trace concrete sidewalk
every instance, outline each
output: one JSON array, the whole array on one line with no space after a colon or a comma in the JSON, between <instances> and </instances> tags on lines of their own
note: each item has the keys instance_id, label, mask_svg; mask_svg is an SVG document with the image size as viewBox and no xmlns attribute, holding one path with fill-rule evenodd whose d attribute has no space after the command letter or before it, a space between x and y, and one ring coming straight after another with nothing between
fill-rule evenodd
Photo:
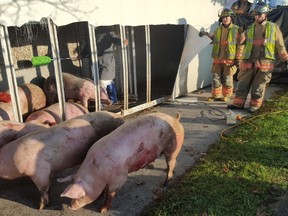
<instances>
[{"instance_id":1,"label":"concrete sidewalk","mask_svg":"<svg viewBox=\"0 0 288 216\"><path fill-rule=\"evenodd\" d=\"M173 102L163 103L146 111L142 111L142 113L153 112L162 112L174 116L179 112L181 116L181 122L185 129L185 143L178 157L177 165L175 171L174 181L180 176L193 166L195 162L199 160L202 156L206 154L210 146L215 143L221 138L220 135L223 130L231 126L232 125L227 125L226 116L230 110L226 110L227 104L232 103L232 99L227 103L223 102L207 102L207 98L211 96L211 88L209 87L188 94L182 97L178 98ZM129 175L129 180L118 193L113 202L113 206L110 215L137 216L149 203L154 201L162 192L161 184L164 182L166 165L163 156L153 163L153 169L143 169ZM282 87L275 85L269 85L266 94L266 99L271 97L275 91L280 90ZM252 115L245 110L232 110L237 115L245 116Z\"/></svg>"}]
</instances>

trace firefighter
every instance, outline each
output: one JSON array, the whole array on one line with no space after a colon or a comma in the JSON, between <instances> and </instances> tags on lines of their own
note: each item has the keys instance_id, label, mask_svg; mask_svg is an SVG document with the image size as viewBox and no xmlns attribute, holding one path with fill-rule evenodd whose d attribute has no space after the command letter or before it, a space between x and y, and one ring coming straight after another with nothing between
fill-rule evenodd
<instances>
[{"instance_id":1,"label":"firefighter","mask_svg":"<svg viewBox=\"0 0 288 216\"><path fill-rule=\"evenodd\" d=\"M233 18L234 14L232 10L226 8L221 11L219 17L219 21L220 25L216 29L213 35L209 35L207 32L203 34L208 36L212 41L213 46L212 51L213 64L211 69L212 77L212 97L208 97L208 101L223 101L225 102L229 100L233 93L233 76L237 70L237 60L235 59L236 55L237 43L237 39L239 35L239 27L233 23Z\"/></svg>"},{"instance_id":2,"label":"firefighter","mask_svg":"<svg viewBox=\"0 0 288 216\"><path fill-rule=\"evenodd\" d=\"M269 10L268 6L264 3L261 2L256 4L252 12L255 19L254 23L244 32L240 35L239 43L242 44L238 55L238 59L241 55L241 60L239 68L238 81L233 104L227 106L227 109L243 109L249 92L251 88L251 97L248 112L253 113L262 106L266 86L271 80L275 57L275 51L277 51L279 58L284 61L288 61L288 56L283 39L282 33L277 25L267 20L267 14Z\"/></svg>"},{"instance_id":3,"label":"firefighter","mask_svg":"<svg viewBox=\"0 0 288 216\"><path fill-rule=\"evenodd\" d=\"M252 2L251 4L248 0L238 0L232 4L231 8L235 14L245 14L249 13L250 10L252 6Z\"/></svg>"}]
</instances>

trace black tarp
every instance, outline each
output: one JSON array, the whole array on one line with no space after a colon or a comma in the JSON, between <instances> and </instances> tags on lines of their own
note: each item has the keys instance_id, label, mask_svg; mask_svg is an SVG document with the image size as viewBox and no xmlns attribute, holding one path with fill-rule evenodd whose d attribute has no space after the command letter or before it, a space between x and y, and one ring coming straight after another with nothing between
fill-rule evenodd
<instances>
[{"instance_id":1,"label":"black tarp","mask_svg":"<svg viewBox=\"0 0 288 216\"><path fill-rule=\"evenodd\" d=\"M288 50L288 6L281 6L275 9L274 9L268 13L267 19L272 22L276 23L279 27L283 35L283 37L285 44L286 50ZM275 83L280 82L288 82L287 62L283 62L278 58L277 58L275 63L275 67L273 73L273 77L271 82ZM255 21L253 15L246 15L240 14L235 16L234 21L235 24L245 29L251 24Z\"/></svg>"}]
</instances>

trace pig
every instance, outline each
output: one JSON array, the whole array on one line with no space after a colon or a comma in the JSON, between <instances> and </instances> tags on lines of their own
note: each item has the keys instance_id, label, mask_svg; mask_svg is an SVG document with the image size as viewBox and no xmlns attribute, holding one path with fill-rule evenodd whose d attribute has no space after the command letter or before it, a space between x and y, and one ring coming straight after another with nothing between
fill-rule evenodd
<instances>
[{"instance_id":1,"label":"pig","mask_svg":"<svg viewBox=\"0 0 288 216\"><path fill-rule=\"evenodd\" d=\"M64 90L65 98L66 101L70 99L77 101L81 101L80 102L87 110L88 108L88 101L90 100L94 100L95 102L95 90L94 83L90 80L81 78L71 74L67 73L62 73L63 79ZM56 84L56 80L55 76L49 76L44 82L43 88L47 99L47 106L51 105L52 104L56 101L57 91ZM105 92L101 91L100 94L101 98L103 98L102 102L109 105L113 103L111 101Z\"/></svg>"},{"instance_id":2,"label":"pig","mask_svg":"<svg viewBox=\"0 0 288 216\"><path fill-rule=\"evenodd\" d=\"M128 173L138 170L150 164L163 153L165 157L167 166L167 173L164 186L172 179L177 157L180 151L184 141L184 130L182 125L179 121L180 115L175 118L163 113L154 113L152 114L147 114L132 120L128 120L122 125L106 136L95 142L89 150L84 161L73 178L73 183L68 186L61 195L61 197L67 197L72 199L69 209L76 210L96 200L105 188L106 198L104 203L100 208L100 213L105 213L111 207L112 199L116 193L126 182ZM72 175L69 177L57 180L60 182L71 180Z\"/></svg>"},{"instance_id":3,"label":"pig","mask_svg":"<svg viewBox=\"0 0 288 216\"><path fill-rule=\"evenodd\" d=\"M1 178L10 180L22 177L30 177L37 187L39 189L41 198L39 205L39 209L43 209L49 202L48 194L50 182L50 178L53 172L62 170L73 167L80 164L83 161L88 150L93 143L102 137L106 135L125 122L122 116L117 114L105 111L88 113L63 122L51 127L28 134L3 146L0 150L0 176Z\"/></svg>"},{"instance_id":4,"label":"pig","mask_svg":"<svg viewBox=\"0 0 288 216\"><path fill-rule=\"evenodd\" d=\"M13 121L17 119L14 116L13 107L12 102L7 102L9 103L4 102L0 102L0 120L11 120ZM20 105L21 107L21 104Z\"/></svg>"},{"instance_id":5,"label":"pig","mask_svg":"<svg viewBox=\"0 0 288 216\"><path fill-rule=\"evenodd\" d=\"M26 118L25 122L28 122L36 124L43 125L52 126L61 122L62 120L60 113L59 103L55 103L47 107L32 113ZM89 113L89 111L81 105L77 103L65 102L66 117L65 121L66 120L85 114Z\"/></svg>"},{"instance_id":6,"label":"pig","mask_svg":"<svg viewBox=\"0 0 288 216\"><path fill-rule=\"evenodd\" d=\"M8 143L17 139L31 132L45 128L44 126L36 125L37 124L19 122L6 120L2 120L4 121L0 121L0 138L1 136L0 143L0 148L1 148Z\"/></svg>"},{"instance_id":7,"label":"pig","mask_svg":"<svg viewBox=\"0 0 288 216\"><path fill-rule=\"evenodd\" d=\"M43 109L46 105L46 97L43 90L38 86L34 84L27 83L18 86L18 93L19 97L20 109L22 116L25 118L31 113L36 110ZM14 116L13 110L13 106L12 102L4 103L6 102L0 102L0 120L17 120ZM9 90L5 92L9 95Z\"/></svg>"}]
</instances>

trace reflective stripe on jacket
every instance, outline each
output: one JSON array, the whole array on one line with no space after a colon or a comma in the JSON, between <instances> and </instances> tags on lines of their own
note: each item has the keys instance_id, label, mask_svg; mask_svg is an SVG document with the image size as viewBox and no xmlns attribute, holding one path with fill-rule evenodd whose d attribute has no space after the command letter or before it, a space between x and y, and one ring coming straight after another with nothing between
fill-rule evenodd
<instances>
[{"instance_id":1,"label":"reflective stripe on jacket","mask_svg":"<svg viewBox=\"0 0 288 216\"><path fill-rule=\"evenodd\" d=\"M239 27L236 25L235 25L232 23L229 27L228 38L227 36L227 41L221 43L221 36L222 28L220 27L218 27L215 31L213 42L212 57L213 58L218 58L219 56L220 50L220 46L223 45L227 45L227 59L235 59L236 51L236 41L237 43L236 36L237 36Z\"/></svg>"},{"instance_id":2,"label":"reflective stripe on jacket","mask_svg":"<svg viewBox=\"0 0 288 216\"><path fill-rule=\"evenodd\" d=\"M265 39L261 40L254 40L254 36L255 24L254 22L249 29L247 31L247 37L244 49L242 56L242 59L249 59L250 57L253 45L264 45L265 47L265 58L273 60L275 60L275 51L276 31L276 26L274 23L267 21L265 32Z\"/></svg>"},{"instance_id":3,"label":"reflective stripe on jacket","mask_svg":"<svg viewBox=\"0 0 288 216\"><path fill-rule=\"evenodd\" d=\"M239 69L245 71L243 70L251 69L253 66L254 64L254 68L259 69L264 72L272 71L274 68L274 64L271 60L267 60L265 61L256 61L255 63L248 61L241 61L239 67Z\"/></svg>"},{"instance_id":4,"label":"reflective stripe on jacket","mask_svg":"<svg viewBox=\"0 0 288 216\"><path fill-rule=\"evenodd\" d=\"M221 64L234 65L235 63L235 61L234 60L224 59L219 60L221 59L214 59L213 63L216 64Z\"/></svg>"}]
</instances>

